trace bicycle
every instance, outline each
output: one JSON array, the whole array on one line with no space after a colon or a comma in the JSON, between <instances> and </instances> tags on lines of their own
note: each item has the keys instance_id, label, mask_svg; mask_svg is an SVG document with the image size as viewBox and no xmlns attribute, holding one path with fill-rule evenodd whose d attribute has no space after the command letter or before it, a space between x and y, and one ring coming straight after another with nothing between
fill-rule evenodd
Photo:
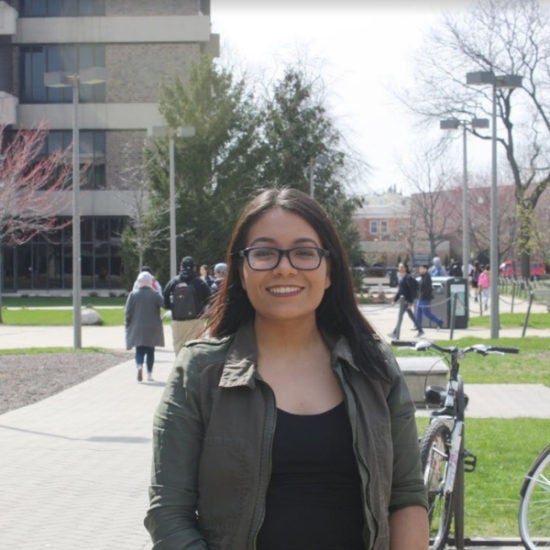
<instances>
[{"instance_id":1,"label":"bicycle","mask_svg":"<svg viewBox=\"0 0 550 550\"><path fill-rule=\"evenodd\" d=\"M519 353L517 348L477 344L460 349L454 346L444 347L432 342L422 340L409 342L405 341L392 341L392 345L411 348L417 351L426 351L431 348L450 357L449 362L449 375L446 387L428 386L425 390L426 404L440 407L431 411L429 425L419 441L424 482L428 495L430 535L430 550L443 550L449 540L449 536L454 513L454 543L457 549L464 550L464 473L475 471L477 459L464 445L465 427L465 410L469 399L464 392L463 378L459 373L459 360L469 353L474 352L484 356L490 354Z\"/></svg>"},{"instance_id":2,"label":"bicycle","mask_svg":"<svg viewBox=\"0 0 550 550\"><path fill-rule=\"evenodd\" d=\"M546 547L550 547L550 444L548 444L539 454L530 467L523 482L520 492L520 502L518 518L520 536L523 543L528 550Z\"/></svg>"}]
</instances>

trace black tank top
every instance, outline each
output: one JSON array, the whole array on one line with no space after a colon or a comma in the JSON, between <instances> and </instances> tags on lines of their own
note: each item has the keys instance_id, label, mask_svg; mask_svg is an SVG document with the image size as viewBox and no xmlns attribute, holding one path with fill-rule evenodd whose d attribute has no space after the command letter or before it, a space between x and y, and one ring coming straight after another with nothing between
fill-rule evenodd
<instances>
[{"instance_id":1,"label":"black tank top","mask_svg":"<svg viewBox=\"0 0 550 550\"><path fill-rule=\"evenodd\" d=\"M272 456L272 474L266 501L266 514L257 542L257 550L361 550L365 547L362 541L363 518L360 480L353 450L351 428L344 403L322 414L310 415L294 415L278 409Z\"/></svg>"}]
</instances>

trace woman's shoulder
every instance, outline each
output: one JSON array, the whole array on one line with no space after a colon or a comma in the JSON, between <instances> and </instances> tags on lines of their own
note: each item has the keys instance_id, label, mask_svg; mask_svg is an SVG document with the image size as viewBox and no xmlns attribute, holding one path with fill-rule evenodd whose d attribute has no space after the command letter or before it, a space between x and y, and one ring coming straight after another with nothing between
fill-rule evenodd
<instances>
[{"instance_id":1,"label":"woman's shoulder","mask_svg":"<svg viewBox=\"0 0 550 550\"><path fill-rule=\"evenodd\" d=\"M206 365L224 360L228 352L233 337L215 338L209 337L205 337L189 341L185 344L176 357L175 366L180 366L187 370L204 367Z\"/></svg>"}]
</instances>

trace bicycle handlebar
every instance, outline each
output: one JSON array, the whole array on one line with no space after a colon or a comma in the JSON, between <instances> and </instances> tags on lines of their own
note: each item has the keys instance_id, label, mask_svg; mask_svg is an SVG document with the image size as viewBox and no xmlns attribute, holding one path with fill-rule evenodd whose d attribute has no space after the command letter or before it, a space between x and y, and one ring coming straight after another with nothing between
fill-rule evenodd
<instances>
[{"instance_id":1,"label":"bicycle handlebar","mask_svg":"<svg viewBox=\"0 0 550 550\"><path fill-rule=\"evenodd\" d=\"M500 354L509 353L519 354L519 349L514 347L494 346L481 343L472 345L462 349L460 349L454 346L448 347L444 347L432 342L424 340L416 341L410 341L392 340L390 345L398 347L407 347L415 349L417 351L425 351L432 347L441 352L451 354L465 354L469 352L475 352L484 355L492 353L498 353Z\"/></svg>"},{"instance_id":2,"label":"bicycle handlebar","mask_svg":"<svg viewBox=\"0 0 550 550\"><path fill-rule=\"evenodd\" d=\"M490 350L491 351L503 353L512 353L516 354L519 353L519 348L511 347L493 346L489 346Z\"/></svg>"}]
</instances>

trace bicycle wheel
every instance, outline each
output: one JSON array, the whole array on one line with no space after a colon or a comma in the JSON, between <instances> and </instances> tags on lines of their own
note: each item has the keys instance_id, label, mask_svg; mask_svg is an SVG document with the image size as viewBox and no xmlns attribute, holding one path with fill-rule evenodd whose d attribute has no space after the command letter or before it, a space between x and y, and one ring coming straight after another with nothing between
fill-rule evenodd
<instances>
[{"instance_id":1,"label":"bicycle wheel","mask_svg":"<svg viewBox=\"0 0 550 550\"><path fill-rule=\"evenodd\" d=\"M424 475L424 482L428 494L430 537L430 550L442 550L445 546L451 524L453 496L452 492L445 494L444 489L449 463L451 436L448 426L440 421L436 420L430 423L423 436L420 443L421 458Z\"/></svg>"},{"instance_id":2,"label":"bicycle wheel","mask_svg":"<svg viewBox=\"0 0 550 550\"><path fill-rule=\"evenodd\" d=\"M530 468L524 481L520 492L521 496L518 520L521 538L526 548L531 549L550 547L550 443L539 455Z\"/></svg>"}]
</instances>

